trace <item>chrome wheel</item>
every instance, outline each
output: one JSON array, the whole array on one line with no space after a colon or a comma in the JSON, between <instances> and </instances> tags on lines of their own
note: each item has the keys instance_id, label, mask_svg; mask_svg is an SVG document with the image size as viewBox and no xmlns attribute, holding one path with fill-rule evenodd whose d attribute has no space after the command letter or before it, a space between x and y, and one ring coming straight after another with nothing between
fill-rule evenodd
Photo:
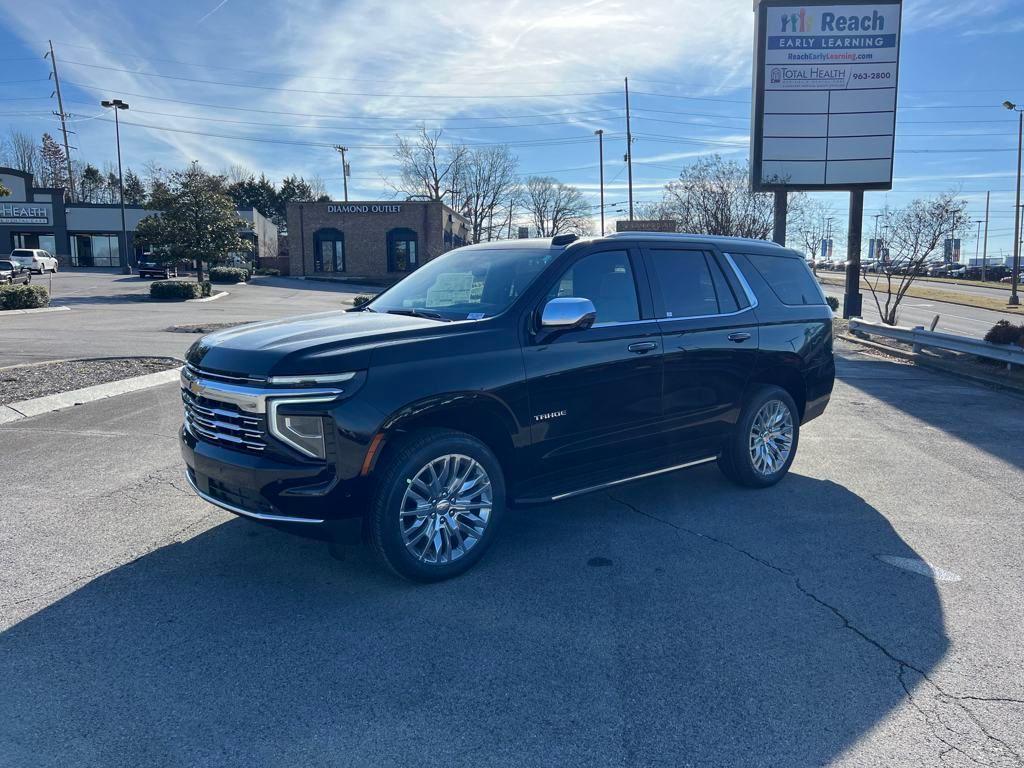
<instances>
[{"instance_id":1,"label":"chrome wheel","mask_svg":"<svg viewBox=\"0 0 1024 768\"><path fill-rule=\"evenodd\" d=\"M409 552L420 562L428 564L444 564L457 561L473 548L482 538L489 521L493 507L491 482L487 473L477 461L467 455L449 454L432 460L406 481L407 486L400 506L400 524L404 543Z\"/></svg>"},{"instance_id":2,"label":"chrome wheel","mask_svg":"<svg viewBox=\"0 0 1024 768\"><path fill-rule=\"evenodd\" d=\"M792 449L794 432L793 416L786 404L779 400L770 400L761 407L754 418L749 438L749 451L752 464L755 471L764 476L770 476L782 469L788 460Z\"/></svg>"}]
</instances>

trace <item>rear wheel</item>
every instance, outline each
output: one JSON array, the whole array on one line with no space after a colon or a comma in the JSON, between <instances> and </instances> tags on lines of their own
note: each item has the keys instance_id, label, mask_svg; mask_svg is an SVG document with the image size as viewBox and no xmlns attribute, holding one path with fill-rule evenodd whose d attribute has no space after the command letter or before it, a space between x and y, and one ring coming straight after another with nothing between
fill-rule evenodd
<instances>
[{"instance_id":1,"label":"rear wheel","mask_svg":"<svg viewBox=\"0 0 1024 768\"><path fill-rule=\"evenodd\" d=\"M727 477L738 484L748 487L767 487L779 482L789 470L796 454L799 437L799 412L790 394L778 386L765 386L753 392L744 408L733 434L719 458L719 467Z\"/></svg>"},{"instance_id":2,"label":"rear wheel","mask_svg":"<svg viewBox=\"0 0 1024 768\"><path fill-rule=\"evenodd\" d=\"M474 565L483 555L493 540L505 508L505 492L503 474L497 459L486 445L468 434L447 430L431 429L415 433L394 448L378 467L379 479L370 514L370 538L375 551L394 572L408 579L425 582L439 581L459 575Z\"/></svg>"}]
</instances>

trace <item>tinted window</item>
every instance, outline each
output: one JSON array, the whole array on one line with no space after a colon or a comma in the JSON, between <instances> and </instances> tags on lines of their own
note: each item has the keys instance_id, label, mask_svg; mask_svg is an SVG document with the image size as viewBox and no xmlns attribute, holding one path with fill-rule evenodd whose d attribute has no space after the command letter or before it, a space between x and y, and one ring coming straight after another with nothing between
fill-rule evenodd
<instances>
[{"instance_id":1,"label":"tinted window","mask_svg":"<svg viewBox=\"0 0 1024 768\"><path fill-rule=\"evenodd\" d=\"M6 270L9 271L13 271L15 267L13 263L9 261L0 261L0 271Z\"/></svg>"},{"instance_id":2,"label":"tinted window","mask_svg":"<svg viewBox=\"0 0 1024 768\"><path fill-rule=\"evenodd\" d=\"M782 303L789 305L825 304L821 290L805 262L801 259L791 257L747 254L747 258L764 279Z\"/></svg>"},{"instance_id":3,"label":"tinted window","mask_svg":"<svg viewBox=\"0 0 1024 768\"><path fill-rule=\"evenodd\" d=\"M664 317L697 317L737 311L736 301L716 263L701 251L667 250L658 249L647 252L655 296L660 301L659 314Z\"/></svg>"},{"instance_id":4,"label":"tinted window","mask_svg":"<svg viewBox=\"0 0 1024 768\"><path fill-rule=\"evenodd\" d=\"M549 293L549 298L562 297L590 298L597 312L596 323L623 322L639 320L639 310L634 277L628 256L625 251L608 251L589 255L577 262L565 272Z\"/></svg>"}]
</instances>

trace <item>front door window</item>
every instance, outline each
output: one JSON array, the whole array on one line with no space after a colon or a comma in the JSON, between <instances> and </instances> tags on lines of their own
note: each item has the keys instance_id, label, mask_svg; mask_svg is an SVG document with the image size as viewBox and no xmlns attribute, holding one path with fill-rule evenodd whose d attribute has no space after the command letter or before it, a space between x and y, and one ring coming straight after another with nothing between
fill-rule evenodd
<instances>
[{"instance_id":1,"label":"front door window","mask_svg":"<svg viewBox=\"0 0 1024 768\"><path fill-rule=\"evenodd\" d=\"M406 272L415 270L419 266L418 249L418 239L415 231L403 228L389 231L388 236L388 270L392 272Z\"/></svg>"}]
</instances>

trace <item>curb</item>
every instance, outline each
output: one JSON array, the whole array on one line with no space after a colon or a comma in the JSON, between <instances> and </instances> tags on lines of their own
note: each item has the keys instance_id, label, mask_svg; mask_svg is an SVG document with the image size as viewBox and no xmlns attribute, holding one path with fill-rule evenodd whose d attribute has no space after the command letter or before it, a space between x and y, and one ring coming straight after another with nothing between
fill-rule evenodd
<instances>
[{"instance_id":1,"label":"curb","mask_svg":"<svg viewBox=\"0 0 1024 768\"><path fill-rule=\"evenodd\" d=\"M55 394L12 403L8 405L0 406L0 425L83 404L169 383L179 379L181 367L171 369Z\"/></svg>"},{"instance_id":2,"label":"curb","mask_svg":"<svg viewBox=\"0 0 1024 768\"><path fill-rule=\"evenodd\" d=\"M846 334L837 334L837 337L845 341L863 346L901 359L923 368L999 389L1006 393L1016 397L1024 397L1024 386L1014 382L1006 381L994 376L990 377L982 374L963 371L946 366L939 362L909 351L888 346L880 343Z\"/></svg>"},{"instance_id":3,"label":"curb","mask_svg":"<svg viewBox=\"0 0 1024 768\"><path fill-rule=\"evenodd\" d=\"M201 303L213 301L229 295L229 292L225 291L221 291L211 296L207 297L186 300L185 303Z\"/></svg>"},{"instance_id":4,"label":"curb","mask_svg":"<svg viewBox=\"0 0 1024 768\"><path fill-rule=\"evenodd\" d=\"M22 309L6 310L0 311L0 316L3 316L17 314L36 314L61 311L70 311L70 307L66 306L57 306L53 307L49 307L28 309Z\"/></svg>"}]
</instances>

